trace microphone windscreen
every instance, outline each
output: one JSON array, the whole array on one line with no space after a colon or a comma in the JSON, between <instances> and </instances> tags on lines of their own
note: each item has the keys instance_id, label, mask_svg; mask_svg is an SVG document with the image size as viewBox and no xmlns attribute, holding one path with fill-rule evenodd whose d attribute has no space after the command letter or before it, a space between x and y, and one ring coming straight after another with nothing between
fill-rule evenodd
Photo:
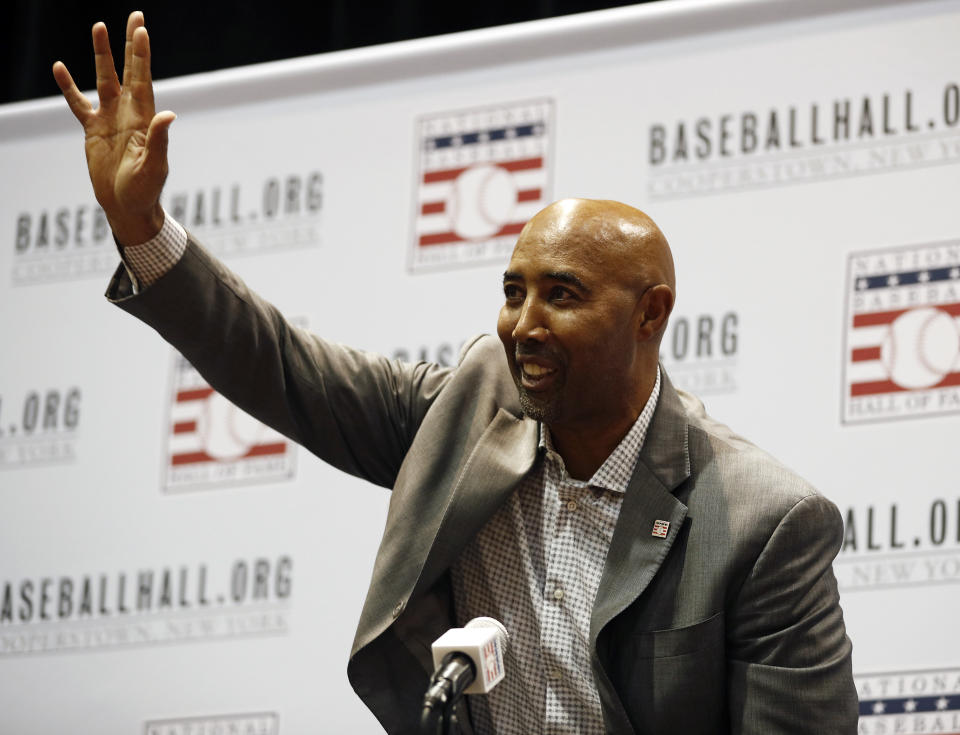
<instances>
[{"instance_id":1,"label":"microphone windscreen","mask_svg":"<svg viewBox=\"0 0 960 735\"><path fill-rule=\"evenodd\" d=\"M472 619L464 628L451 628L432 644L433 664L436 668L448 653L460 653L470 658L476 670L476 677L469 687L463 691L468 694L486 693L502 680L504 673L504 657L509 637L505 628L500 622L488 617L481 617Z\"/></svg>"}]
</instances>

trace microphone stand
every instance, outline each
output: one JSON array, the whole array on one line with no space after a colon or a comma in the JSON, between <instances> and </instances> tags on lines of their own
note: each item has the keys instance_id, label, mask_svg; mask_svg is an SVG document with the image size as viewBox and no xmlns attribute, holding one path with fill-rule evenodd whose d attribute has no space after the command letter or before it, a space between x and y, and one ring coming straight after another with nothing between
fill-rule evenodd
<instances>
[{"instance_id":1,"label":"microphone stand","mask_svg":"<svg viewBox=\"0 0 960 735\"><path fill-rule=\"evenodd\" d=\"M459 735L461 731L455 712L455 707L462 696L465 689L472 683L476 676L476 670L470 658L457 653L450 653L445 656L440 665L431 677L430 684L424 697L420 723L420 735ZM463 666L465 660L470 666Z\"/></svg>"}]
</instances>

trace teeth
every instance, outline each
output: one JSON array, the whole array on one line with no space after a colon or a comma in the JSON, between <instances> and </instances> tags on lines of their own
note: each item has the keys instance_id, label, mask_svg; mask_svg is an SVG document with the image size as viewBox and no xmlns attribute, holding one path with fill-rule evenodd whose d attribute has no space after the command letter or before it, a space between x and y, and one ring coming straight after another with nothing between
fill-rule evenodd
<instances>
[{"instance_id":1,"label":"teeth","mask_svg":"<svg viewBox=\"0 0 960 735\"><path fill-rule=\"evenodd\" d=\"M530 363L523 365L522 370L528 375L532 377L538 377L554 372L554 370Z\"/></svg>"}]
</instances>

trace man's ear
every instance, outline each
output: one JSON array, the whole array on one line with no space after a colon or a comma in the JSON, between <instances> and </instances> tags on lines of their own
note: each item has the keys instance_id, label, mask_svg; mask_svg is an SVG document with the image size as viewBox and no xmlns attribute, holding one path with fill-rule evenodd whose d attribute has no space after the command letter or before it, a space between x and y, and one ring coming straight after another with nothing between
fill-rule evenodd
<instances>
[{"instance_id":1,"label":"man's ear","mask_svg":"<svg viewBox=\"0 0 960 735\"><path fill-rule=\"evenodd\" d=\"M637 333L638 339L645 341L662 332L666 325L674 304L674 292L667 284L658 284L647 289L642 296L637 321Z\"/></svg>"}]
</instances>

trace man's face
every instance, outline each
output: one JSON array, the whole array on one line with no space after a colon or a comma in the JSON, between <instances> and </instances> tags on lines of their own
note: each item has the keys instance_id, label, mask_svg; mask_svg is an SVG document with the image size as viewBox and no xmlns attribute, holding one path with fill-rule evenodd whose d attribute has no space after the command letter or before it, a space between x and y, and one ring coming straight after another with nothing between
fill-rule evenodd
<instances>
[{"instance_id":1,"label":"man's face","mask_svg":"<svg viewBox=\"0 0 960 735\"><path fill-rule=\"evenodd\" d=\"M621 248L606 246L590 236L589 228L569 228L549 217L544 223L535 219L521 235L504 276L504 303L498 319L498 332L519 391L521 406L526 414L551 426L589 429L592 424L619 420L637 383L637 353L636 322L640 309L628 254Z\"/></svg>"}]
</instances>

